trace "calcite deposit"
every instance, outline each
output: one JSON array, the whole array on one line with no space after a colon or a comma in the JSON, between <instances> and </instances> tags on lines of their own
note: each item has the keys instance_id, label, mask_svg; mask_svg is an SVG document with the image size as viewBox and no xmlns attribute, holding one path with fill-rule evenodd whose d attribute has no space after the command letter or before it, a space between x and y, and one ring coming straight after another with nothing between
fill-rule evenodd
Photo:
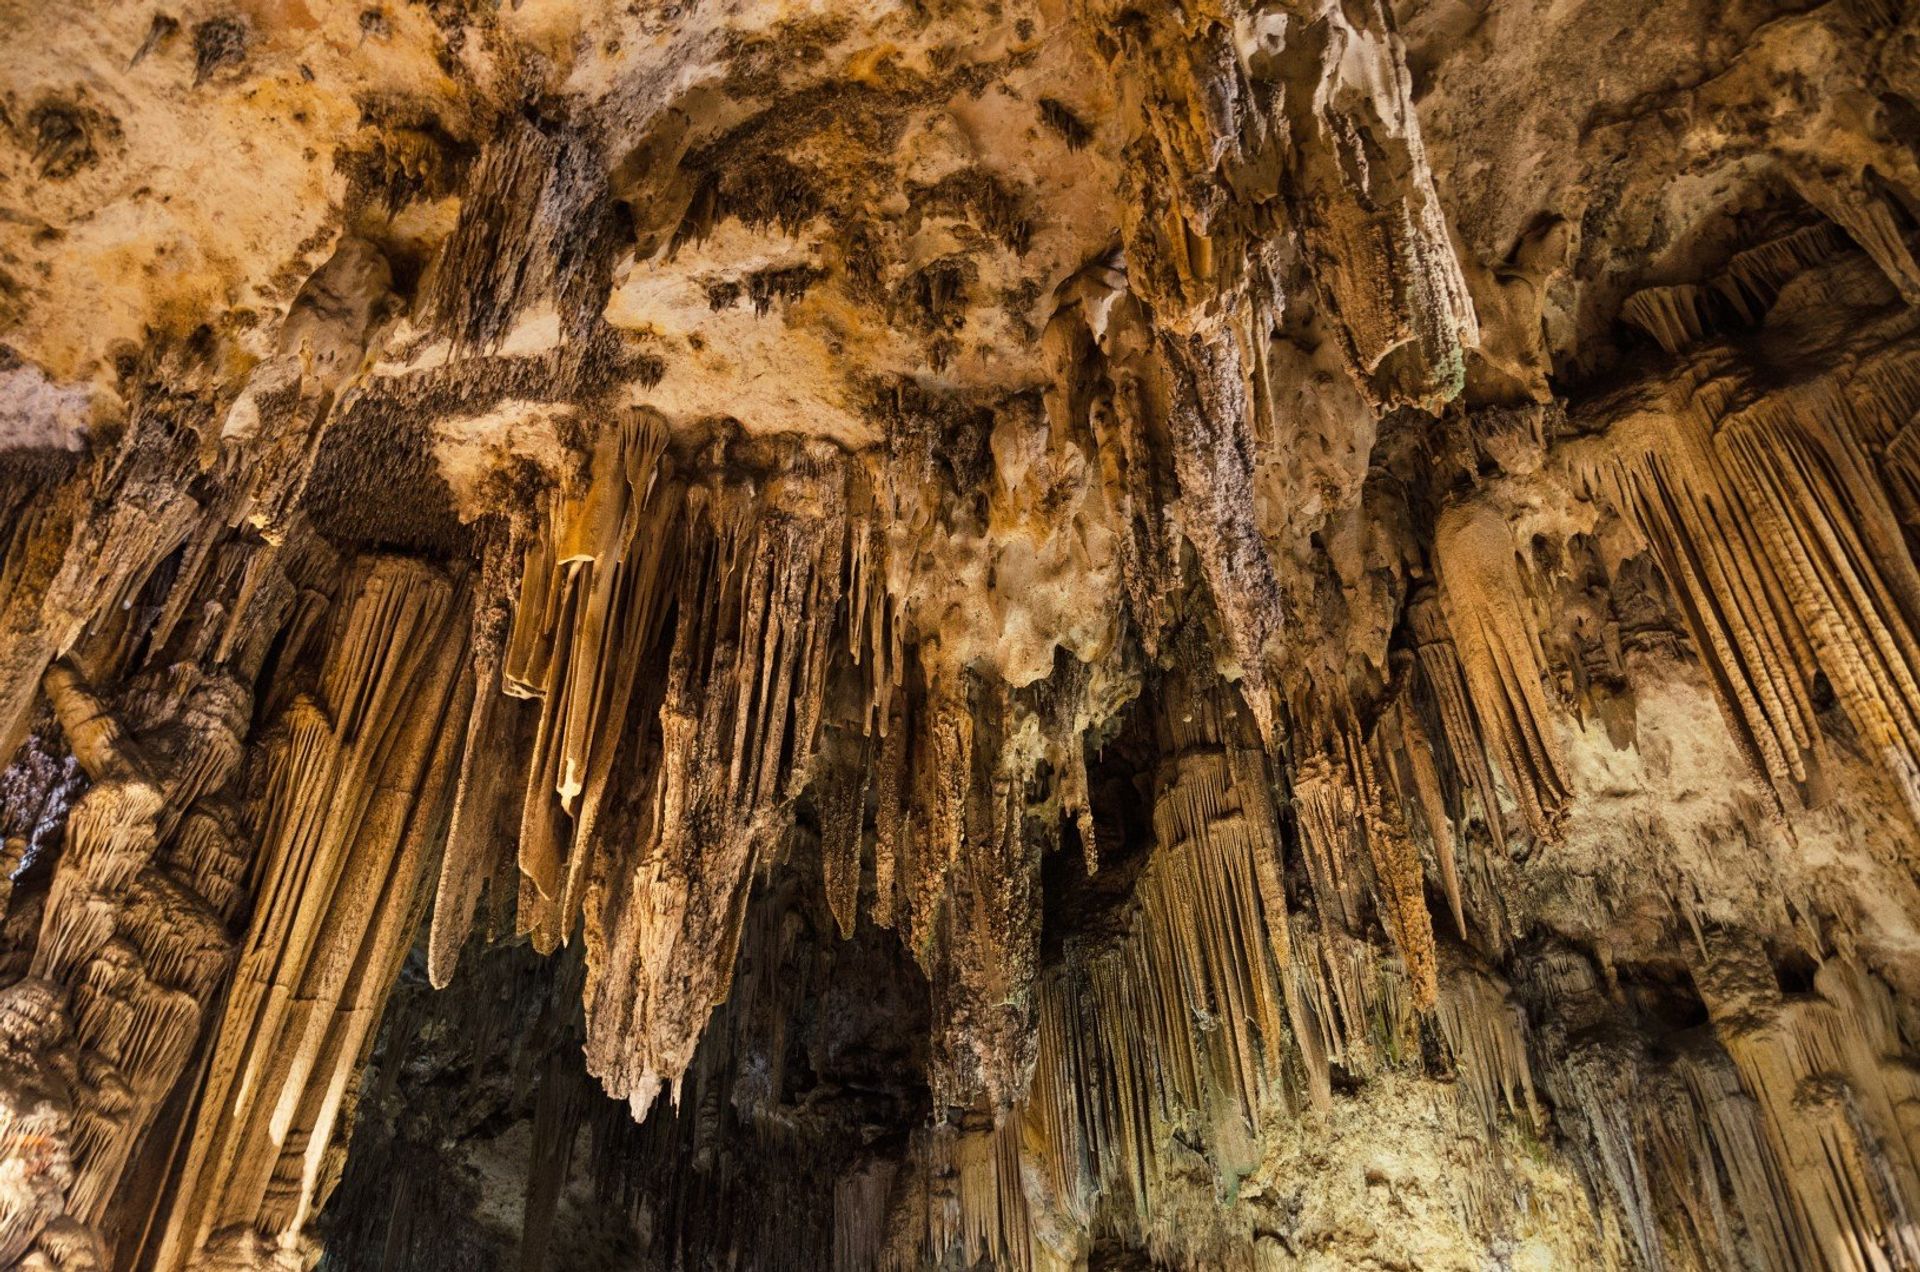
<instances>
[{"instance_id":1,"label":"calcite deposit","mask_svg":"<svg viewBox=\"0 0 1920 1272\"><path fill-rule=\"evenodd\" d=\"M0 0L0 1267L50 1272L1073 1269L1920 1269L1920 9L1902 0L86 0Z\"/></svg>"}]
</instances>

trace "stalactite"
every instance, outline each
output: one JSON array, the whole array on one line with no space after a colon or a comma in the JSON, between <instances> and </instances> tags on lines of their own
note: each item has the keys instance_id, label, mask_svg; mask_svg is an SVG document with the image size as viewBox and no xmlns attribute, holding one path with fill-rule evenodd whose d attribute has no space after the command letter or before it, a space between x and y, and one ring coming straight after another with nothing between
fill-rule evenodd
<instances>
[{"instance_id":1,"label":"stalactite","mask_svg":"<svg viewBox=\"0 0 1920 1272\"><path fill-rule=\"evenodd\" d=\"M830 788L822 814L822 838L823 868L829 904L843 940L852 936L857 924L861 866L861 848L865 819L865 810L873 769L864 745L854 768L854 774Z\"/></svg>"},{"instance_id":2,"label":"stalactite","mask_svg":"<svg viewBox=\"0 0 1920 1272\"><path fill-rule=\"evenodd\" d=\"M1435 530L1435 554L1440 598L1476 718L1535 836L1552 837L1571 793L1570 778L1556 710L1547 702L1546 672L1530 602L1517 570L1512 536L1496 510L1477 504L1461 504L1444 511Z\"/></svg>"},{"instance_id":3,"label":"stalactite","mask_svg":"<svg viewBox=\"0 0 1920 1272\"><path fill-rule=\"evenodd\" d=\"M566 335L578 335L594 287L593 269L585 266L600 235L607 229L605 168L594 147L533 117L512 113L487 142L468 171L458 221L447 244L421 282L417 311L423 324L458 350L491 352L509 337L516 321L543 305L559 311Z\"/></svg>"},{"instance_id":4,"label":"stalactite","mask_svg":"<svg viewBox=\"0 0 1920 1272\"><path fill-rule=\"evenodd\" d=\"M1446 977L1447 991L1439 998L1436 1021L1460 1072L1471 1084L1471 1099L1484 1124L1494 1126L1506 1114L1534 1129L1542 1126L1546 1117L1537 1097L1531 1064L1528 1057L1526 1015L1503 982L1470 969L1448 969L1461 974Z\"/></svg>"},{"instance_id":5,"label":"stalactite","mask_svg":"<svg viewBox=\"0 0 1920 1272\"><path fill-rule=\"evenodd\" d=\"M1035 1039L1034 998L1039 921L1038 881L1041 858L1057 839L1057 823L1029 817L1028 786L1033 777L1030 743L1019 735L1033 725L1004 684L989 692L979 727L955 713L951 733L936 733L930 751L935 790L930 818L931 863L923 863L924 879L939 886L930 906L929 950L923 962L933 986L934 1056L930 1078L936 1107L966 1106L981 1092L994 1110L1007 1109L1027 1088L1032 1071ZM978 760L986 787L977 794L969 750L977 743L987 753Z\"/></svg>"},{"instance_id":6,"label":"stalactite","mask_svg":"<svg viewBox=\"0 0 1920 1272\"><path fill-rule=\"evenodd\" d=\"M1818 803L1825 745L1814 717L1812 676L1823 673L1850 719L1898 782L1912 807L1920 808L1920 693L1915 667L1920 581L1890 505L1865 453L1864 439L1882 431L1871 421L1901 391L1898 379L1874 380L1874 369L1888 364L1885 350L1846 373L1865 392L1854 398L1830 375L1738 406L1739 385L1724 375L1675 391L1673 401L1626 412L1604 440L1577 450L1570 464L1581 482L1631 517L1652 545L1663 572L1685 601L1684 613L1740 733L1776 789Z\"/></svg>"},{"instance_id":7,"label":"stalactite","mask_svg":"<svg viewBox=\"0 0 1920 1272\"><path fill-rule=\"evenodd\" d=\"M0 667L6 671L6 695L0 709L0 753L10 757L23 738L34 708L36 686L51 661L70 652L96 618L125 603L163 560L189 537L202 508L190 492L186 475L192 471L191 431L179 426L199 410L192 380L204 378L204 370L180 376L186 383L177 398L157 388L137 396L131 419L117 446L101 450L31 512L8 546L5 624L0 629ZM172 373L174 361L191 362L190 353L164 359Z\"/></svg>"},{"instance_id":8,"label":"stalactite","mask_svg":"<svg viewBox=\"0 0 1920 1272\"><path fill-rule=\"evenodd\" d=\"M1351 746L1351 762L1362 783L1365 838L1373 870L1376 899L1394 945L1405 964L1415 1010L1430 1011L1438 997L1438 970L1431 916L1426 903L1423 872L1398 792L1382 786L1372 747Z\"/></svg>"},{"instance_id":9,"label":"stalactite","mask_svg":"<svg viewBox=\"0 0 1920 1272\"><path fill-rule=\"evenodd\" d=\"M835 1181L833 1265L834 1272L866 1272L879 1266L883 1255L887 1208L894 1183L894 1170L880 1165L871 1165L858 1171L844 1175Z\"/></svg>"},{"instance_id":10,"label":"stalactite","mask_svg":"<svg viewBox=\"0 0 1920 1272\"><path fill-rule=\"evenodd\" d=\"M380 249L368 240L347 236L302 286L281 326L275 354L255 368L223 421L219 441L236 482L231 522L249 524L272 547L286 543L334 415L334 405L359 376L373 330L390 299L392 268ZM236 607L244 611L252 586L244 587Z\"/></svg>"},{"instance_id":11,"label":"stalactite","mask_svg":"<svg viewBox=\"0 0 1920 1272\"><path fill-rule=\"evenodd\" d=\"M1009 1122L983 1128L936 1127L928 1136L930 1192L927 1202L927 1232L923 1249L936 1263L957 1253L969 1266L985 1263L1026 1272L1033 1264L1025 1194L1021 1187L1017 1129Z\"/></svg>"},{"instance_id":12,"label":"stalactite","mask_svg":"<svg viewBox=\"0 0 1920 1272\"><path fill-rule=\"evenodd\" d=\"M1698 1047L1682 1054L1678 1065L1682 1080L1703 1116L1698 1129L1718 1156L1712 1159L1696 1144L1691 1145L1693 1159L1701 1173L1716 1159L1725 1174L1731 1206L1725 1220L1738 1219L1741 1227L1737 1235L1710 1205L1708 1212L1716 1221L1714 1237L1729 1255L1738 1250L1761 1268L1785 1270L1813 1262L1812 1252L1796 1245L1790 1208L1782 1204L1787 1192L1766 1143L1756 1103L1740 1085L1737 1072L1724 1054ZM1712 1201L1711 1182L1703 1179L1700 1190Z\"/></svg>"},{"instance_id":13,"label":"stalactite","mask_svg":"<svg viewBox=\"0 0 1920 1272\"><path fill-rule=\"evenodd\" d=\"M1648 288L1630 295L1622 307L1622 318L1647 332L1668 354L1676 354L1706 337L1715 326L1711 305L1711 292L1696 283Z\"/></svg>"},{"instance_id":14,"label":"stalactite","mask_svg":"<svg viewBox=\"0 0 1920 1272\"><path fill-rule=\"evenodd\" d=\"M500 746L498 731L514 714L494 693L499 680L499 649L481 645L477 631L474 655L474 709L467 725L467 741L461 764L434 901L428 975L439 991L453 980L453 967L472 927L472 919L495 857L502 856L496 820L513 784L511 747Z\"/></svg>"},{"instance_id":15,"label":"stalactite","mask_svg":"<svg viewBox=\"0 0 1920 1272\"><path fill-rule=\"evenodd\" d=\"M1846 398L1823 385L1769 399L1720 420L1715 442L1757 519L1763 546L1778 567L1844 709L1898 780L1916 817L1920 817L1920 643L1920 578L1851 421L1854 412Z\"/></svg>"},{"instance_id":16,"label":"stalactite","mask_svg":"<svg viewBox=\"0 0 1920 1272\"><path fill-rule=\"evenodd\" d=\"M1723 272L1713 282L1714 289L1748 324L1757 323L1776 302L1785 283L1804 271L1825 264L1851 245L1841 228L1823 220L1733 254Z\"/></svg>"},{"instance_id":17,"label":"stalactite","mask_svg":"<svg viewBox=\"0 0 1920 1272\"><path fill-rule=\"evenodd\" d=\"M1477 719L1454 641L1447 630L1436 590L1430 588L1410 598L1408 614L1423 679L1434 700L1448 754L1463 782L1475 794L1497 857L1506 857L1505 821L1489 760L1489 750Z\"/></svg>"},{"instance_id":18,"label":"stalactite","mask_svg":"<svg viewBox=\"0 0 1920 1272\"><path fill-rule=\"evenodd\" d=\"M1338 921L1348 932L1359 930L1357 862L1355 848L1359 811L1352 786L1336 769L1334 759L1322 751L1305 757L1293 770L1292 789L1309 875L1323 921Z\"/></svg>"},{"instance_id":19,"label":"stalactite","mask_svg":"<svg viewBox=\"0 0 1920 1272\"><path fill-rule=\"evenodd\" d=\"M907 731L904 696L897 687L891 690L880 713L890 722L883 735L875 770L875 814L874 861L875 879L874 922L881 927L894 927L897 921L902 837L909 832L903 816L907 789Z\"/></svg>"},{"instance_id":20,"label":"stalactite","mask_svg":"<svg viewBox=\"0 0 1920 1272\"><path fill-rule=\"evenodd\" d=\"M1795 184L1803 197L1838 226L1867 253L1909 305L1920 305L1920 261L1916 261L1892 198L1855 177L1828 169L1817 173L1797 173Z\"/></svg>"},{"instance_id":21,"label":"stalactite","mask_svg":"<svg viewBox=\"0 0 1920 1272\"><path fill-rule=\"evenodd\" d=\"M1395 704L1391 720L1383 722L1382 732L1404 761L1406 776L1402 779L1399 767L1390 760L1388 769L1404 800L1411 786L1411 803L1418 809L1434 851L1435 861L1457 935L1464 940L1469 936L1463 905L1453 825L1447 809L1437 762L1416 706L1405 701Z\"/></svg>"},{"instance_id":22,"label":"stalactite","mask_svg":"<svg viewBox=\"0 0 1920 1272\"><path fill-rule=\"evenodd\" d=\"M330 640L316 698L295 699L268 781L255 911L244 938L234 986L221 1017L199 1107L174 1167L179 1180L156 1234L155 1267L186 1267L242 1234L295 1241L319 1199L325 1153L347 1084L370 1042L371 1026L411 935L409 923L433 833L424 820L445 816L437 804L467 725L454 690L466 646L451 615L456 592L447 580L424 566L387 556L357 563Z\"/></svg>"},{"instance_id":23,"label":"stalactite","mask_svg":"<svg viewBox=\"0 0 1920 1272\"><path fill-rule=\"evenodd\" d=\"M839 610L848 532L844 467L825 447L799 452L761 488L713 477L688 489L673 631L660 716L663 743L642 845L606 865L589 904L589 1066L608 1088L643 1113L663 1085L680 1079L711 1008L726 995L752 866L770 852L782 831L781 811L810 776L833 628Z\"/></svg>"},{"instance_id":24,"label":"stalactite","mask_svg":"<svg viewBox=\"0 0 1920 1272\"><path fill-rule=\"evenodd\" d=\"M69 850L63 855L75 868L69 872L92 892L122 889L145 862L157 837L156 822L165 803L165 793L141 747L130 739L125 727L71 666L51 667L44 683L50 702L76 756L94 784L69 816ZM61 963L75 965L91 951L83 946ZM72 823L76 817L81 821L77 832Z\"/></svg>"},{"instance_id":25,"label":"stalactite","mask_svg":"<svg viewBox=\"0 0 1920 1272\"><path fill-rule=\"evenodd\" d=\"M1807 665L1811 655L1806 635L1746 521L1722 509L1728 484L1720 464L1699 432L1669 428L1645 417L1637 438L1624 431L1617 442L1622 457L1594 475L1613 483L1612 500L1643 526L1671 584L1688 600L1687 615L1762 768L1778 788L1804 790L1821 747L1808 693L1793 670Z\"/></svg>"},{"instance_id":26,"label":"stalactite","mask_svg":"<svg viewBox=\"0 0 1920 1272\"><path fill-rule=\"evenodd\" d=\"M1827 961L1816 972L1813 994L1782 1000L1762 950L1717 941L1697 975L1717 1033L1758 1108L1767 1143L1786 1190L1771 1201L1784 1220L1800 1230L1800 1256L1810 1264L1839 1270L1919 1265L1920 1161L1915 1152L1920 1079L1898 1056L1900 1048L1889 995L1869 974L1841 961Z\"/></svg>"},{"instance_id":27,"label":"stalactite","mask_svg":"<svg viewBox=\"0 0 1920 1272\"><path fill-rule=\"evenodd\" d=\"M974 718L966 694L968 674L963 671L930 674L930 693L922 711L924 735L915 751L910 806L922 814L924 829L915 827L910 871L906 878L906 934L909 946L924 963L932 956L936 927L949 875L967 849L968 799L974 784Z\"/></svg>"},{"instance_id":28,"label":"stalactite","mask_svg":"<svg viewBox=\"0 0 1920 1272\"><path fill-rule=\"evenodd\" d=\"M967 670L923 706L924 731L914 740L915 769L911 811L917 819L907 858L908 944L932 984L933 1031L930 1081L936 1107L969 1109L982 1099L997 1115L1013 1105L1030 1085L1036 1045L1042 862L1061 847L1063 825L1070 816L1086 826L1081 863L1092 874L1090 815L1086 807L1083 723L1087 714L1091 669L1063 650L1057 652L1052 675L1018 690Z\"/></svg>"},{"instance_id":29,"label":"stalactite","mask_svg":"<svg viewBox=\"0 0 1920 1272\"><path fill-rule=\"evenodd\" d=\"M889 477L876 478L862 467L853 466L849 496L849 538L847 562L847 646L852 662L864 672L867 711L862 721L863 735L888 737L891 726L888 707L905 674L905 626L895 591L900 553L889 530L902 516L899 493L881 495Z\"/></svg>"},{"instance_id":30,"label":"stalactite","mask_svg":"<svg viewBox=\"0 0 1920 1272\"><path fill-rule=\"evenodd\" d=\"M61 661L46 673L46 693L93 785L68 817L67 841L47 896L30 974L66 997L74 1060L81 1079L74 1087L68 1176L61 1183L65 1219L81 1227L91 1250L132 1150L184 1069L201 1027L200 1002L213 997L226 971L232 945L222 923L201 895L169 874L174 854L156 855L182 825L182 812L224 787L242 759L239 743L251 697L229 677L182 664L134 679L114 705L102 700L72 664ZM205 842L205 829L190 820L196 842Z\"/></svg>"},{"instance_id":31,"label":"stalactite","mask_svg":"<svg viewBox=\"0 0 1920 1272\"><path fill-rule=\"evenodd\" d=\"M1392 784L1391 730L1376 729L1365 739L1350 706L1308 705L1302 721L1321 742L1295 765L1292 782L1302 847L1322 924L1352 934L1361 933L1362 898L1369 896L1405 966L1419 1010L1431 1010L1437 995L1436 957L1431 919L1425 902L1423 873L1398 788ZM1381 778L1383 757L1387 781Z\"/></svg>"},{"instance_id":32,"label":"stalactite","mask_svg":"<svg viewBox=\"0 0 1920 1272\"><path fill-rule=\"evenodd\" d=\"M1479 343L1478 325L1433 182L1413 101L1413 89L1389 5L1368 3L1328 10L1288 31L1284 47L1272 56L1274 67L1302 70L1319 82L1309 95L1286 94L1286 125L1293 141L1291 201L1320 292L1336 314L1343 351L1365 391L1378 402L1435 408L1458 393L1464 380L1464 350Z\"/></svg>"},{"instance_id":33,"label":"stalactite","mask_svg":"<svg viewBox=\"0 0 1920 1272\"><path fill-rule=\"evenodd\" d=\"M1257 528L1253 497L1251 440L1247 437L1248 411L1242 363L1235 340L1195 336L1183 342L1169 336L1163 342L1163 356L1174 398L1169 425L1174 441L1174 466L1180 486L1180 525L1196 552L1236 660L1244 694L1265 738L1273 739L1275 726L1267 666L1269 643L1280 630L1279 595L1269 551Z\"/></svg>"},{"instance_id":34,"label":"stalactite","mask_svg":"<svg viewBox=\"0 0 1920 1272\"><path fill-rule=\"evenodd\" d=\"M663 421L653 414L632 412L600 439L583 486L553 490L538 538L528 549L514 622L499 669L508 694L540 700L541 708L523 808L519 846L520 868L551 910L537 930L546 948L569 937L583 898L588 857L642 656L660 627L672 581L667 550L678 494L664 490L659 464L667 439ZM461 827L452 869L473 858L472 823ZM443 959L458 947L443 943ZM490 695L484 714L496 714Z\"/></svg>"},{"instance_id":35,"label":"stalactite","mask_svg":"<svg viewBox=\"0 0 1920 1272\"><path fill-rule=\"evenodd\" d=\"M52 1220L42 1231L36 1243L36 1249L19 1263L23 1272L105 1272L112 1265L96 1231L68 1216Z\"/></svg>"},{"instance_id":36,"label":"stalactite","mask_svg":"<svg viewBox=\"0 0 1920 1272\"><path fill-rule=\"evenodd\" d=\"M1109 256L1093 263L1086 271L1075 316L1087 323L1102 355L1098 367L1088 361L1062 371L1077 377L1097 377L1100 386L1086 405L1087 429L1095 443L1103 495L1112 502L1112 519L1120 527L1121 573L1129 617L1147 654L1156 656L1168 619L1169 597L1179 578L1178 545L1170 518L1163 509L1151 432L1156 418L1155 398L1161 377L1147 357L1153 347L1152 335L1141 315L1141 302L1128 292L1121 260ZM1049 326L1063 322L1064 310Z\"/></svg>"}]
</instances>

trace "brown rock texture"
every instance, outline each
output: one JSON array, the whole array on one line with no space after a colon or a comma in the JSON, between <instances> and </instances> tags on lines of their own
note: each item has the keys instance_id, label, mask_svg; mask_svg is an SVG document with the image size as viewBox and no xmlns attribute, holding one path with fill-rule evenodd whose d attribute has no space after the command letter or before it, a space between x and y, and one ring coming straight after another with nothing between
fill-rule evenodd
<instances>
[{"instance_id":1,"label":"brown rock texture","mask_svg":"<svg viewBox=\"0 0 1920 1272\"><path fill-rule=\"evenodd\" d=\"M0 1267L57 1270L1019 1269L1920 1269L1920 11L1901 0L639 0L191 0L0 4L0 1140Z\"/></svg>"}]
</instances>

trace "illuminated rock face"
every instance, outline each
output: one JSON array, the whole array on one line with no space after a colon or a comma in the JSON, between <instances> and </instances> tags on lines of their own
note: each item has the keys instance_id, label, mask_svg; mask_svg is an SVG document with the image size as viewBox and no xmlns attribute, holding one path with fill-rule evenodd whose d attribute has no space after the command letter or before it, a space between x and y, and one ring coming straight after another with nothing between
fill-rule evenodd
<instances>
[{"instance_id":1,"label":"illuminated rock face","mask_svg":"<svg viewBox=\"0 0 1920 1272\"><path fill-rule=\"evenodd\" d=\"M904 3L196 0L168 9L0 5L0 1266L51 1269L1022 1268L1920 1268L1920 104L1920 16L1898 0L1712 5L1701 0Z\"/></svg>"}]
</instances>

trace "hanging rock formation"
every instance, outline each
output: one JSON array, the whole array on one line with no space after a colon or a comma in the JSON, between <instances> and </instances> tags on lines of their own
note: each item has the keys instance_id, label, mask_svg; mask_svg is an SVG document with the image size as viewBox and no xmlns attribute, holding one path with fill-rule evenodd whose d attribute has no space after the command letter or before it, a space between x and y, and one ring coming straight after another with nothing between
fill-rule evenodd
<instances>
[{"instance_id":1,"label":"hanging rock formation","mask_svg":"<svg viewBox=\"0 0 1920 1272\"><path fill-rule=\"evenodd\" d=\"M42 1270L1212 1268L1920 1269L1920 12L1902 1L1241 0L619 5L570 0L52 6L0 2L0 1267Z\"/></svg>"}]
</instances>

